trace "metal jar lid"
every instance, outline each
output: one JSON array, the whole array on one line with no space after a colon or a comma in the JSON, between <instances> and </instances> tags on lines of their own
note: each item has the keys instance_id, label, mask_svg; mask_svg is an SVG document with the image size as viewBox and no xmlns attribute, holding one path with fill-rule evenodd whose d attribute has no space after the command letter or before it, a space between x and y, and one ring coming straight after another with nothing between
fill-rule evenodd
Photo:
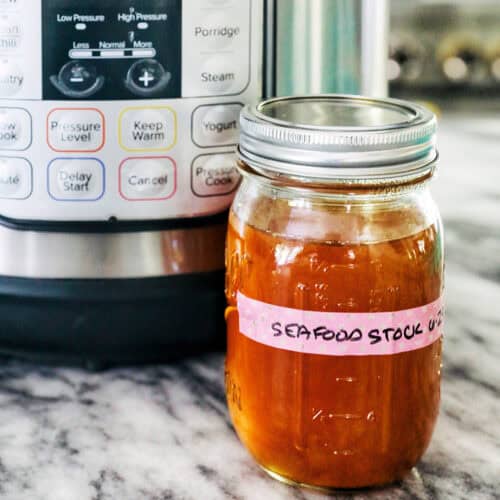
<instances>
[{"instance_id":1,"label":"metal jar lid","mask_svg":"<svg viewBox=\"0 0 500 500\"><path fill-rule=\"evenodd\" d=\"M320 95L270 99L257 105L244 108L241 117L241 136L239 150L240 159L255 170L270 177L285 176L307 180L365 181L365 182L423 176L433 170L438 156L435 144L436 126L436 116L425 108L409 102L392 99L377 99L344 95Z\"/></svg>"}]
</instances>

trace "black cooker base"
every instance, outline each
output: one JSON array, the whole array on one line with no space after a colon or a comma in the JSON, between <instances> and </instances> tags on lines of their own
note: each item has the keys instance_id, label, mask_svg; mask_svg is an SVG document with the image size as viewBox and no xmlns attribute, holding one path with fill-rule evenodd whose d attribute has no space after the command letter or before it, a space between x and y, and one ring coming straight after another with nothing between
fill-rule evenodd
<instances>
[{"instance_id":1,"label":"black cooker base","mask_svg":"<svg viewBox=\"0 0 500 500\"><path fill-rule=\"evenodd\" d=\"M41 280L0 277L0 354L12 355L44 362L68 365L82 365L92 369L119 365L153 363L168 361L192 354L223 349L225 340L224 309L224 274L219 272L144 279L83 280Z\"/></svg>"}]
</instances>

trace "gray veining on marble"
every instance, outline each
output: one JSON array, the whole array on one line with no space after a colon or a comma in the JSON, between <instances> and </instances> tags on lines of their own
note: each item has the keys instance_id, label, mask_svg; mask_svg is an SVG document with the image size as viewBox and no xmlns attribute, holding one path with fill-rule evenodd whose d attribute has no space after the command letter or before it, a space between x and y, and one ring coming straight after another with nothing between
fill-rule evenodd
<instances>
[{"instance_id":1,"label":"gray veining on marble","mask_svg":"<svg viewBox=\"0 0 500 500\"><path fill-rule=\"evenodd\" d=\"M131 500L304 499L323 498L323 494L289 488L271 480L254 464L238 441L231 427L225 405L223 386L223 355L210 355L164 367L115 370L99 374L70 369L42 368L6 360L0 368L0 500ZM334 498L489 500L500 496L500 113L483 115L448 113L443 118L440 132L441 168L434 190L444 216L447 242L447 312L442 409L432 444L416 472L400 485L378 491L338 495Z\"/></svg>"}]
</instances>

